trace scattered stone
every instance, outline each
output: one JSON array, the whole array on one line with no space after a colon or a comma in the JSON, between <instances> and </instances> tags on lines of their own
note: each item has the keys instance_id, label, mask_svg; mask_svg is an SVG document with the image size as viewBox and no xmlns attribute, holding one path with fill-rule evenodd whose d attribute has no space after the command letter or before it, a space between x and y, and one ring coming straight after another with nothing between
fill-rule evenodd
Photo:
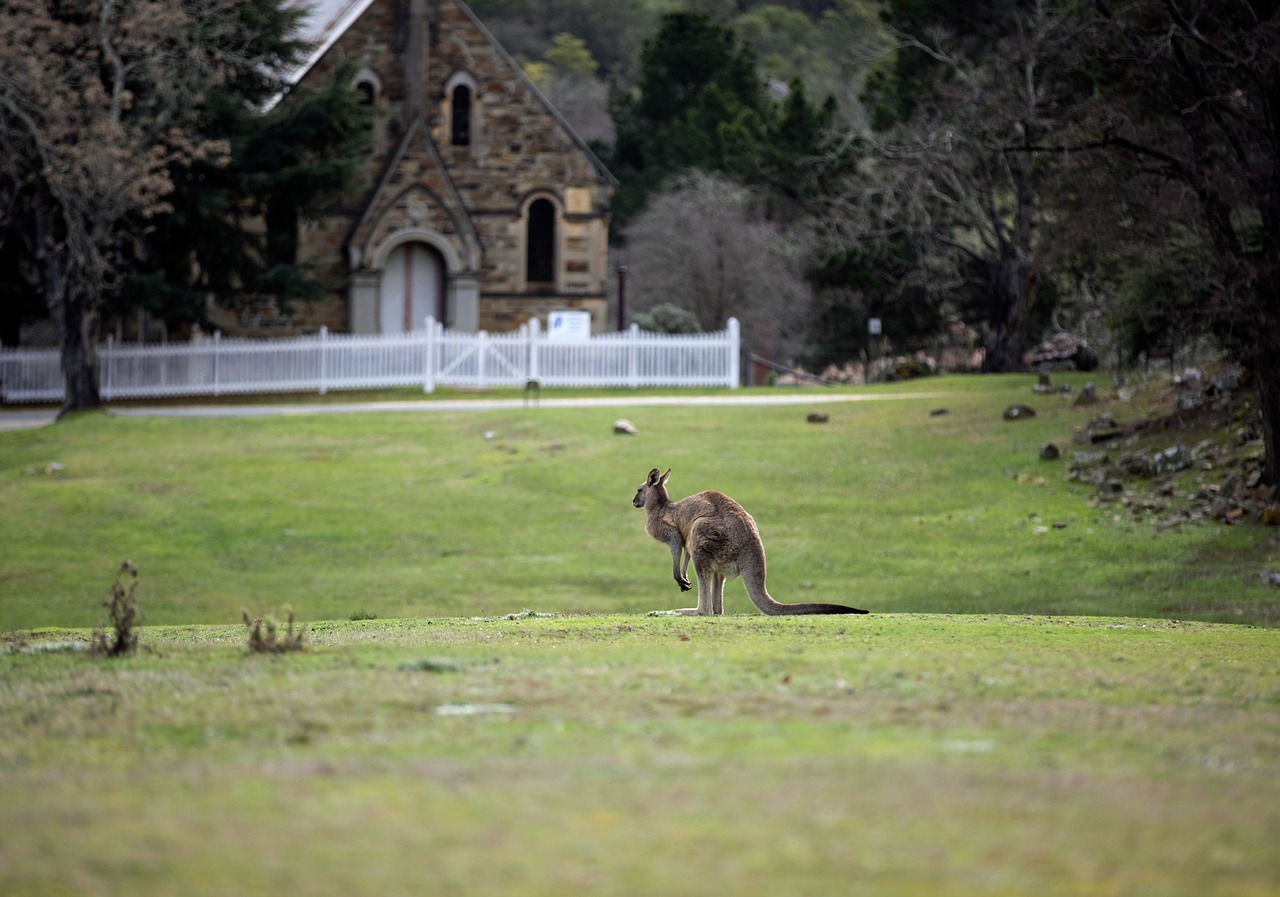
<instances>
[{"instance_id":1,"label":"scattered stone","mask_svg":"<svg viewBox=\"0 0 1280 897\"><path fill-rule=\"evenodd\" d=\"M826 424L829 420L829 415L824 412L813 411L808 414L806 419L808 423L815 424Z\"/></svg>"},{"instance_id":2,"label":"scattered stone","mask_svg":"<svg viewBox=\"0 0 1280 897\"><path fill-rule=\"evenodd\" d=\"M1265 584L1276 586L1280 586L1280 571L1269 570L1265 570L1260 573L1261 581Z\"/></svg>"},{"instance_id":3,"label":"scattered stone","mask_svg":"<svg viewBox=\"0 0 1280 897\"><path fill-rule=\"evenodd\" d=\"M61 472L65 470L65 466L61 462L51 461L45 466L45 475L53 475Z\"/></svg>"},{"instance_id":4,"label":"scattered stone","mask_svg":"<svg viewBox=\"0 0 1280 897\"><path fill-rule=\"evenodd\" d=\"M1124 436L1124 430L1118 424L1113 414L1108 411L1104 411L1088 422L1083 430L1078 430L1072 440L1078 444L1096 444L1113 440Z\"/></svg>"},{"instance_id":5,"label":"scattered stone","mask_svg":"<svg viewBox=\"0 0 1280 897\"><path fill-rule=\"evenodd\" d=\"M1204 406L1205 402L1205 397L1200 393L1190 392L1179 395L1176 400L1175 405L1176 410L1180 412L1187 412L1196 410Z\"/></svg>"},{"instance_id":6,"label":"scattered stone","mask_svg":"<svg viewBox=\"0 0 1280 897\"><path fill-rule=\"evenodd\" d=\"M637 435L638 431L632 422L626 419L619 419L614 422L613 433L621 435Z\"/></svg>"},{"instance_id":7,"label":"scattered stone","mask_svg":"<svg viewBox=\"0 0 1280 897\"><path fill-rule=\"evenodd\" d=\"M1015 404L1007 407L1003 414L1004 420L1016 420L1032 418L1036 417L1036 412L1028 406L1019 404Z\"/></svg>"},{"instance_id":8,"label":"scattered stone","mask_svg":"<svg viewBox=\"0 0 1280 897\"><path fill-rule=\"evenodd\" d=\"M1087 382L1082 389L1072 404L1078 407L1096 404L1099 401L1096 393L1096 388L1093 382Z\"/></svg>"},{"instance_id":9,"label":"scattered stone","mask_svg":"<svg viewBox=\"0 0 1280 897\"><path fill-rule=\"evenodd\" d=\"M1052 386L1050 375L1046 372L1039 372L1037 385L1032 390L1037 394L1045 395L1050 394L1069 394L1072 388L1068 383L1058 387Z\"/></svg>"},{"instance_id":10,"label":"scattered stone","mask_svg":"<svg viewBox=\"0 0 1280 897\"><path fill-rule=\"evenodd\" d=\"M1192 466L1192 454L1185 446L1178 445L1169 447L1156 453L1152 459L1152 465L1157 475L1165 475L1175 473L1186 469Z\"/></svg>"},{"instance_id":11,"label":"scattered stone","mask_svg":"<svg viewBox=\"0 0 1280 897\"><path fill-rule=\"evenodd\" d=\"M1059 459L1061 455L1061 451L1053 442L1044 444L1040 449L1039 454L1040 460L1051 461Z\"/></svg>"},{"instance_id":12,"label":"scattered stone","mask_svg":"<svg viewBox=\"0 0 1280 897\"><path fill-rule=\"evenodd\" d=\"M1180 374L1175 376L1173 381L1175 386L1190 391L1197 392L1203 389L1204 374L1199 369L1188 367Z\"/></svg>"},{"instance_id":13,"label":"scattered stone","mask_svg":"<svg viewBox=\"0 0 1280 897\"><path fill-rule=\"evenodd\" d=\"M1235 369L1228 369L1213 377L1207 390L1214 395L1231 393L1237 390L1240 384L1240 375Z\"/></svg>"},{"instance_id":14,"label":"scattered stone","mask_svg":"<svg viewBox=\"0 0 1280 897\"><path fill-rule=\"evenodd\" d=\"M1128 453L1118 458L1117 465L1126 475L1143 479L1151 479L1155 474L1155 467L1146 456L1136 453Z\"/></svg>"}]
</instances>

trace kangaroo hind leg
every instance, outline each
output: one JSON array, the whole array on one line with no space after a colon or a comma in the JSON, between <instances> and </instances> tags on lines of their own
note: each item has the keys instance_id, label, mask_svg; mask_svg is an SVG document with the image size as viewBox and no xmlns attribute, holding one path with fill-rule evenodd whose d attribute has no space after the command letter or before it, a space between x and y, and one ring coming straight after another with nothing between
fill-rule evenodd
<instances>
[{"instance_id":1,"label":"kangaroo hind leg","mask_svg":"<svg viewBox=\"0 0 1280 897\"><path fill-rule=\"evenodd\" d=\"M726 580L725 576L716 572L711 578L711 614L716 615L723 615L723 593Z\"/></svg>"}]
</instances>

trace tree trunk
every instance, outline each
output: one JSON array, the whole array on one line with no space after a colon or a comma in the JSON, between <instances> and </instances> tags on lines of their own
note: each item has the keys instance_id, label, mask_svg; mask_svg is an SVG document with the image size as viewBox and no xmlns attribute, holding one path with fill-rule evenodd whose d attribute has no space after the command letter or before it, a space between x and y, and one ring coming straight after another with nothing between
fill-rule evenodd
<instances>
[{"instance_id":1,"label":"tree trunk","mask_svg":"<svg viewBox=\"0 0 1280 897\"><path fill-rule=\"evenodd\" d=\"M1280 243L1273 234L1267 234L1258 260L1263 268L1262 274L1254 281L1252 294L1256 305L1252 316L1258 323L1247 330L1249 341L1241 355L1253 373L1257 384L1265 451L1263 466L1263 483L1280 487L1280 321L1276 318L1280 307Z\"/></svg>"},{"instance_id":2,"label":"tree trunk","mask_svg":"<svg viewBox=\"0 0 1280 897\"><path fill-rule=\"evenodd\" d=\"M44 184L34 198L34 232L31 236L38 271L48 310L58 333L60 349L60 364L64 379L64 401L58 417L72 411L101 408L95 350L97 311L90 293L73 282L69 242L58 226L59 212L57 202Z\"/></svg>"},{"instance_id":3,"label":"tree trunk","mask_svg":"<svg viewBox=\"0 0 1280 897\"><path fill-rule=\"evenodd\" d=\"M1258 385L1261 415L1261 425L1264 437L1265 455L1263 466L1263 482L1268 485L1280 485L1280 412L1280 359L1274 358L1255 369L1255 375Z\"/></svg>"},{"instance_id":4,"label":"tree trunk","mask_svg":"<svg viewBox=\"0 0 1280 897\"><path fill-rule=\"evenodd\" d=\"M987 332L984 342L985 351L981 369L983 373L1000 373L1021 371L1025 369L1023 361L1026 337L1026 311L1030 303L1030 296L1035 287L1034 278L1028 276L1028 265L1020 255L1010 252L988 267L989 286Z\"/></svg>"},{"instance_id":5,"label":"tree trunk","mask_svg":"<svg viewBox=\"0 0 1280 897\"><path fill-rule=\"evenodd\" d=\"M67 299L68 314L64 325L60 325L61 353L61 365L64 376L65 388L64 402L59 412L59 417L73 411L93 410L101 407L96 355L97 313L87 309L84 297L74 294Z\"/></svg>"}]
</instances>

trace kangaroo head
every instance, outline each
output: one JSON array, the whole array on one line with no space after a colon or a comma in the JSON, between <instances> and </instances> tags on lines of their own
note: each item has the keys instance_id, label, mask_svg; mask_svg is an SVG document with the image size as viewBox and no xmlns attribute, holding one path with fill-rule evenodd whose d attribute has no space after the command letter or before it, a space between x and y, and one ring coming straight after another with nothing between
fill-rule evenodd
<instances>
[{"instance_id":1,"label":"kangaroo head","mask_svg":"<svg viewBox=\"0 0 1280 897\"><path fill-rule=\"evenodd\" d=\"M671 472L670 468L660 476L658 469L653 468L644 482L638 488L632 504L637 508L644 508L652 495L652 500L665 502L668 497L664 486Z\"/></svg>"}]
</instances>

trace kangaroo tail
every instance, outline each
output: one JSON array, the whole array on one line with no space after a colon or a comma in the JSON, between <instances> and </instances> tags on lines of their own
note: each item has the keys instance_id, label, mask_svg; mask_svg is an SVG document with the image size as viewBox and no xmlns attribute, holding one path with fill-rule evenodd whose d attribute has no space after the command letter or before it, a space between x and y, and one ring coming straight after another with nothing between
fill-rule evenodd
<instances>
[{"instance_id":1,"label":"kangaroo tail","mask_svg":"<svg viewBox=\"0 0 1280 897\"><path fill-rule=\"evenodd\" d=\"M802 603L800 604L779 604L776 613L783 615L823 614L868 614L867 610L837 604L819 603Z\"/></svg>"},{"instance_id":2,"label":"kangaroo tail","mask_svg":"<svg viewBox=\"0 0 1280 897\"><path fill-rule=\"evenodd\" d=\"M762 577L758 579L744 577L744 585L751 601L764 615L803 615L836 614L866 614L870 611L837 604L821 603L805 603L789 604L776 601L768 592Z\"/></svg>"}]
</instances>

